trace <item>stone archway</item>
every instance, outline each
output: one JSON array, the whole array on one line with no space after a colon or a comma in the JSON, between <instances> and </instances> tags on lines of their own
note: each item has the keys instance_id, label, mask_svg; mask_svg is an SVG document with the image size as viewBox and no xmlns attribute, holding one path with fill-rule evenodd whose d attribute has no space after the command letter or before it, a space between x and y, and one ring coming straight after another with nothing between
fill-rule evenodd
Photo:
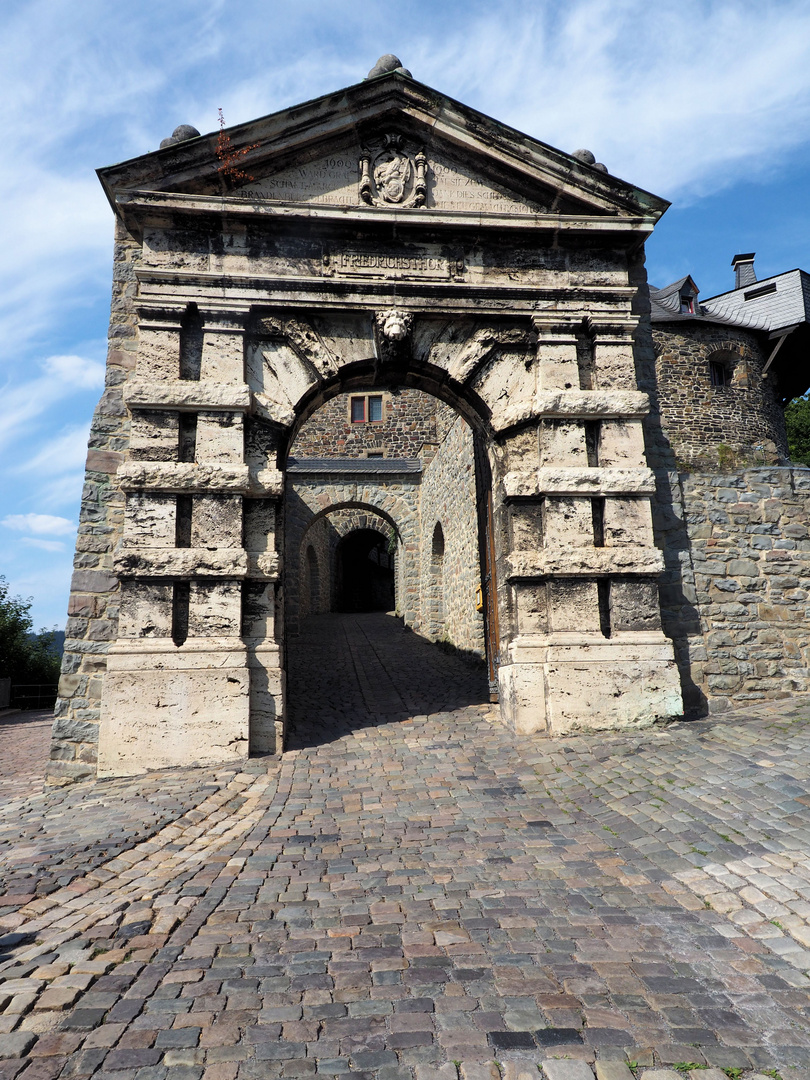
<instances>
[{"instance_id":1,"label":"stone archway","mask_svg":"<svg viewBox=\"0 0 810 1080\"><path fill-rule=\"evenodd\" d=\"M334 568L334 556L336 543L355 529L370 528L378 530L396 552L396 603L406 625L417 626L419 622L419 610L415 602L419 588L419 567L415 554L418 544L418 519L415 506L402 495L398 496L389 491L366 489L363 501L352 500L350 485L329 484L329 497L335 500L333 504L322 505L324 497L323 485L297 485L294 500L288 500L285 542L289 567L301 567L301 558L312 538L316 537L315 549L319 551L321 568ZM310 613L301 607L299 576L289 572L285 579L286 629L288 634L297 635L301 617ZM335 597L322 591L321 611L328 611ZM323 536L318 535L324 525Z\"/></svg>"},{"instance_id":2,"label":"stone archway","mask_svg":"<svg viewBox=\"0 0 810 1080\"><path fill-rule=\"evenodd\" d=\"M400 525L391 517L390 511L364 503L340 503L320 510L307 521L300 507L288 530L286 543L290 565L300 567L300 575L289 574L286 581L287 603L287 633L294 635L298 632L301 618L335 609L335 562L336 548L342 539L359 530L373 530L382 536L394 562L397 595L414 582L418 569L415 561L404 558L403 535L407 536L412 547L416 537L414 519L402 509ZM317 561L320 578L320 602L317 609L304 601L304 587L311 577L304 565L309 563L309 550Z\"/></svg>"},{"instance_id":3,"label":"stone archway","mask_svg":"<svg viewBox=\"0 0 810 1080\"><path fill-rule=\"evenodd\" d=\"M655 481L646 464L642 423L651 406L634 373L650 353L642 243L665 208L663 201L393 73L239 128L232 135L250 153L251 185L226 187L210 138L193 139L100 171L117 218L116 265L127 270L115 285L107 390L94 420L66 658L53 750L53 775L72 779L97 768L107 775L196 762L241 759L249 749L279 749L284 725L284 574L290 570L283 519L288 452L296 430L319 405L340 392L395 385L420 389L457 408L485 445L493 476L486 520L487 581L496 582L501 664L497 673L503 716L522 733L636 726L682 710L672 647L661 631L656 582L664 563L653 543L650 503ZM393 139L420 174L419 198L398 203L369 188L362 168L369 149ZM361 481L345 482L344 501L367 501Z\"/></svg>"}]
</instances>

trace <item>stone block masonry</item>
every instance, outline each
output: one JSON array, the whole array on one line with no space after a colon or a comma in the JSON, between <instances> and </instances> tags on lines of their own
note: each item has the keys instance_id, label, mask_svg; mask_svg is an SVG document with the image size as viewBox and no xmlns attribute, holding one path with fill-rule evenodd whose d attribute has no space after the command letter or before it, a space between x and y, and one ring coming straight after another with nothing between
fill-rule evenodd
<instances>
[{"instance_id":1,"label":"stone block masonry","mask_svg":"<svg viewBox=\"0 0 810 1080\"><path fill-rule=\"evenodd\" d=\"M650 403L636 380L642 338L634 268L665 201L491 121L394 72L248 125L253 191L225 191L212 139L193 137L99 172L118 223L108 385L91 435L62 689L53 748L52 780L122 774L163 767L243 760L249 752L278 752L285 722L285 615L293 625L301 552L288 542L284 497L291 448L317 457L388 454L402 478L370 487L352 478L340 502L381 517L399 536L397 604L406 622L419 623L418 506L408 507L416 457L427 470L445 418L430 400L440 398L480 433L492 473L488 597L497 597L498 677L504 718L523 734L649 724L682 708L673 655L649 596L662 562L652 543L649 472L640 427ZM272 179L298 166L316 169L328 192L292 184L279 203ZM396 193L378 170L394 146L419 190ZM324 421L307 448L295 437L322 405ZM458 202L452 190L469 187L507 197ZM341 162L347 185L321 168L319 154ZM309 486L313 519L334 498ZM453 515L452 469L447 467L445 509ZM443 534L445 559L453 560L453 523ZM378 431L391 422L390 447L381 447ZM356 427L345 403L359 397ZM459 598L471 592L456 571ZM463 175L453 164L465 145ZM624 617L643 606L641 622Z\"/></svg>"},{"instance_id":2,"label":"stone block masonry","mask_svg":"<svg viewBox=\"0 0 810 1080\"><path fill-rule=\"evenodd\" d=\"M658 478L659 508L655 516L656 540L663 550L667 568L660 584L664 629L673 639L684 685L685 706L690 709L719 711L752 702L784 697L810 687L810 469L801 466L753 468L730 473L704 472L661 473Z\"/></svg>"},{"instance_id":3,"label":"stone block masonry","mask_svg":"<svg viewBox=\"0 0 810 1080\"><path fill-rule=\"evenodd\" d=\"M128 452L130 436L130 416L122 397L122 386L135 368L137 348L137 319L134 303L137 286L135 270L140 260L140 246L117 221L114 254L113 285L105 388L92 420L69 605L63 661L56 706L48 776L50 782L56 784L89 778L96 774L98 731L103 681L106 670L108 649L117 636L120 604L120 582L113 572L113 553L124 527L124 496L115 482L115 473Z\"/></svg>"}]
</instances>

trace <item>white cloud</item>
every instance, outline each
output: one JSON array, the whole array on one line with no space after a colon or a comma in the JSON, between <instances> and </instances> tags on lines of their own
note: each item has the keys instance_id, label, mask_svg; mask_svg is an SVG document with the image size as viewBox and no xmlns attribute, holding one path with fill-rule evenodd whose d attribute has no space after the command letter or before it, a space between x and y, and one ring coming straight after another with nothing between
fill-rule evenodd
<instances>
[{"instance_id":1,"label":"white cloud","mask_svg":"<svg viewBox=\"0 0 810 1080\"><path fill-rule=\"evenodd\" d=\"M45 360L42 365L46 373L12 387L7 387L0 397L0 447L29 427L32 420L46 411L58 402L79 392L103 386L104 366L97 362L76 356L55 356Z\"/></svg>"},{"instance_id":2,"label":"white cloud","mask_svg":"<svg viewBox=\"0 0 810 1080\"><path fill-rule=\"evenodd\" d=\"M49 477L73 471L78 467L83 468L86 459L89 430L88 424L67 429L56 437L46 442L36 454L19 466L18 471L37 473Z\"/></svg>"},{"instance_id":3,"label":"white cloud","mask_svg":"<svg viewBox=\"0 0 810 1080\"><path fill-rule=\"evenodd\" d=\"M64 517L52 515L33 513L9 515L2 520L2 524L8 528L18 531L22 531L45 535L66 535L74 533L76 529L75 523Z\"/></svg>"},{"instance_id":4,"label":"white cloud","mask_svg":"<svg viewBox=\"0 0 810 1080\"><path fill-rule=\"evenodd\" d=\"M88 389L101 388L104 382L104 365L84 357L73 355L59 355L49 357L43 364L48 374L64 381L66 385L76 388Z\"/></svg>"},{"instance_id":5,"label":"white cloud","mask_svg":"<svg viewBox=\"0 0 810 1080\"><path fill-rule=\"evenodd\" d=\"M64 551L66 546L61 542L57 541L50 541L28 537L24 539L28 545L40 548L51 552Z\"/></svg>"},{"instance_id":6,"label":"white cloud","mask_svg":"<svg viewBox=\"0 0 810 1080\"><path fill-rule=\"evenodd\" d=\"M667 196L712 190L778 165L779 157L807 140L807 121L810 117L810 9L804 0L792 0L765 8L748 0L708 4L703 0L684 0L675 7L638 0L582 0L562 6L518 4L471 20L461 33L433 39L408 66L425 65L413 74L550 144L570 151L585 145L616 175Z\"/></svg>"},{"instance_id":7,"label":"white cloud","mask_svg":"<svg viewBox=\"0 0 810 1080\"><path fill-rule=\"evenodd\" d=\"M34 497L30 501L43 508L54 509L68 508L75 509L79 507L84 480L84 468L79 471L66 473L43 483L37 487Z\"/></svg>"}]
</instances>

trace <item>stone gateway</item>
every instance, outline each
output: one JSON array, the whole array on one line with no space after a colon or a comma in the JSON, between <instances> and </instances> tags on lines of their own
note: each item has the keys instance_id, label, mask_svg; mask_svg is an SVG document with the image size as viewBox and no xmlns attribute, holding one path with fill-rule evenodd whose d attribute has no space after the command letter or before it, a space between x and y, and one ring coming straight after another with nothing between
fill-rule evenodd
<instances>
[{"instance_id":1,"label":"stone gateway","mask_svg":"<svg viewBox=\"0 0 810 1080\"><path fill-rule=\"evenodd\" d=\"M418 631L486 655L503 718L519 733L536 734L638 727L684 711L673 642L662 630L658 585L666 560L654 541L655 476L647 459L655 387L643 383L654 362L643 244L668 204L583 159L551 148L417 83L398 65L352 87L227 131L240 169L223 167L213 135L172 137L161 149L98 173L115 215L116 236L107 384L92 427L51 764L52 782L281 752L285 728L285 637L307 613L329 609L329 573L351 574L360 532L371 534L361 556L375 559L380 589L395 579L396 609ZM391 417L391 440L374 445L373 425ZM372 434L349 452L355 422ZM396 424L397 408L411 399L417 412ZM465 582L458 597L446 583Z\"/></svg>"}]
</instances>

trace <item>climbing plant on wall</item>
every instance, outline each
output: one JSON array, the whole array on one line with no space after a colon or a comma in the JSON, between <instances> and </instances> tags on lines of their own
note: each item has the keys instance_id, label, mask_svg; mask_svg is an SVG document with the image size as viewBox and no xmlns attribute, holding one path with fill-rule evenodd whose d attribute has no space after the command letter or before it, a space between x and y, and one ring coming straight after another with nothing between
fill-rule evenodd
<instances>
[{"instance_id":1,"label":"climbing plant on wall","mask_svg":"<svg viewBox=\"0 0 810 1080\"><path fill-rule=\"evenodd\" d=\"M810 466L810 399L805 397L795 399L789 403L785 410L785 417L790 458L793 462Z\"/></svg>"}]
</instances>

